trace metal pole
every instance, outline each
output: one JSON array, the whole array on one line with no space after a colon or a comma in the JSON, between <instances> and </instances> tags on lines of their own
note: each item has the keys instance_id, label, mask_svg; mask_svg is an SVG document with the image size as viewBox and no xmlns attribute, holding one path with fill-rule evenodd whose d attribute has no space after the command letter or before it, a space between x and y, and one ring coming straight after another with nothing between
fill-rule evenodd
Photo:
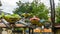
<instances>
[{"instance_id":1,"label":"metal pole","mask_svg":"<svg viewBox=\"0 0 60 34\"><path fill-rule=\"evenodd\" d=\"M54 28L55 20L55 5L54 0L50 0L51 11L51 15L52 27L53 27L52 29L54 32Z\"/></svg>"}]
</instances>

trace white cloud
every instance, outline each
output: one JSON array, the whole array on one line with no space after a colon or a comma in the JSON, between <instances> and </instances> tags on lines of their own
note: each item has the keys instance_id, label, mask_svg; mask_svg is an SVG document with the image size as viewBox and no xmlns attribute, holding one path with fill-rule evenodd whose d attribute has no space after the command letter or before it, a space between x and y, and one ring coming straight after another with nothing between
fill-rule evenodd
<instances>
[{"instance_id":1,"label":"white cloud","mask_svg":"<svg viewBox=\"0 0 60 34\"><path fill-rule=\"evenodd\" d=\"M3 5L2 8L4 12L12 13L12 11L15 10L13 9L17 7L16 1L17 3L19 0L1 0ZM46 6L50 6L49 1L50 0L44 0L40 1L43 2ZM23 2L29 2L27 1L31 2L34 0L21 0ZM55 0L55 4L57 5L58 1L59 0Z\"/></svg>"},{"instance_id":2,"label":"white cloud","mask_svg":"<svg viewBox=\"0 0 60 34\"><path fill-rule=\"evenodd\" d=\"M46 6L50 6L50 4L49 0L41 0L41 2L43 2Z\"/></svg>"},{"instance_id":3,"label":"white cloud","mask_svg":"<svg viewBox=\"0 0 60 34\"><path fill-rule=\"evenodd\" d=\"M11 11L15 10L13 9L17 7L16 2L20 0L1 0L2 4L2 8L4 12L11 13L13 12Z\"/></svg>"}]
</instances>

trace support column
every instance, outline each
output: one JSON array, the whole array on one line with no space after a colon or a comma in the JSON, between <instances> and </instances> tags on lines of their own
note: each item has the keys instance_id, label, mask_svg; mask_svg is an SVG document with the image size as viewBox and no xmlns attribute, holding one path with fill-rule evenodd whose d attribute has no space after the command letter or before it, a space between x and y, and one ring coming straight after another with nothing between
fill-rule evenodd
<instances>
[{"instance_id":1,"label":"support column","mask_svg":"<svg viewBox=\"0 0 60 34\"><path fill-rule=\"evenodd\" d=\"M31 34L31 28L29 28L29 34Z\"/></svg>"},{"instance_id":2,"label":"support column","mask_svg":"<svg viewBox=\"0 0 60 34\"><path fill-rule=\"evenodd\" d=\"M0 28L0 34L2 34L2 28Z\"/></svg>"},{"instance_id":3,"label":"support column","mask_svg":"<svg viewBox=\"0 0 60 34\"><path fill-rule=\"evenodd\" d=\"M31 28L32 30L32 34L34 34L34 30L35 29Z\"/></svg>"}]
</instances>

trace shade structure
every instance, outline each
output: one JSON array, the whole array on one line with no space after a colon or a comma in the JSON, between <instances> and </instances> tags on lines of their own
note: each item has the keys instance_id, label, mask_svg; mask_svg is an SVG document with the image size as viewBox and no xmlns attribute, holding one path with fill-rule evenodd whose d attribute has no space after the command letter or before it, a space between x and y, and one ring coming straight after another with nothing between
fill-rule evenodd
<instances>
[{"instance_id":1,"label":"shade structure","mask_svg":"<svg viewBox=\"0 0 60 34\"><path fill-rule=\"evenodd\" d=\"M4 17L3 17L6 21L10 23L14 23L20 20L22 18L20 16L16 14L11 14L13 15L4 15Z\"/></svg>"},{"instance_id":2,"label":"shade structure","mask_svg":"<svg viewBox=\"0 0 60 34\"><path fill-rule=\"evenodd\" d=\"M34 17L36 18L30 18L30 22L31 20L35 20L39 21L41 19Z\"/></svg>"},{"instance_id":3,"label":"shade structure","mask_svg":"<svg viewBox=\"0 0 60 34\"><path fill-rule=\"evenodd\" d=\"M30 19L31 23L34 24L39 24L40 19L35 16L31 18Z\"/></svg>"},{"instance_id":4,"label":"shade structure","mask_svg":"<svg viewBox=\"0 0 60 34\"><path fill-rule=\"evenodd\" d=\"M28 13L23 13L22 16L27 17L31 15Z\"/></svg>"},{"instance_id":5,"label":"shade structure","mask_svg":"<svg viewBox=\"0 0 60 34\"><path fill-rule=\"evenodd\" d=\"M19 20L21 19L15 18L11 18L7 19L5 18L6 21L10 23L14 23Z\"/></svg>"},{"instance_id":6,"label":"shade structure","mask_svg":"<svg viewBox=\"0 0 60 34\"><path fill-rule=\"evenodd\" d=\"M38 20L39 21L41 19L35 16L34 15L31 19L30 17L30 21L33 20Z\"/></svg>"},{"instance_id":7,"label":"shade structure","mask_svg":"<svg viewBox=\"0 0 60 34\"><path fill-rule=\"evenodd\" d=\"M7 27L3 22L1 23L0 24L0 28L6 28ZM26 27L22 24L15 24L16 26L14 27Z\"/></svg>"}]
</instances>

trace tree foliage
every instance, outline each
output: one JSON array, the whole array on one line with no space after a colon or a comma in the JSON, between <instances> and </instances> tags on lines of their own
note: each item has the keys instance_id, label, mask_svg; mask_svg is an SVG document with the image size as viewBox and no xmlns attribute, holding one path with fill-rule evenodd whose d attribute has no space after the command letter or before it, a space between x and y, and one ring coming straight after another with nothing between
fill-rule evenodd
<instances>
[{"instance_id":1,"label":"tree foliage","mask_svg":"<svg viewBox=\"0 0 60 34\"><path fill-rule=\"evenodd\" d=\"M59 4L56 8L56 22L59 23L60 23L60 8Z\"/></svg>"},{"instance_id":2,"label":"tree foliage","mask_svg":"<svg viewBox=\"0 0 60 34\"><path fill-rule=\"evenodd\" d=\"M59 4L60 1L60 0L59 0L58 5L55 9L55 13L56 21L55 19L56 23L60 23L60 2Z\"/></svg>"},{"instance_id":3,"label":"tree foliage","mask_svg":"<svg viewBox=\"0 0 60 34\"><path fill-rule=\"evenodd\" d=\"M26 2L27 3L22 3L20 0L18 3L17 1L17 5L20 6L14 10L13 13L21 15L23 13L30 13L30 14L38 16L40 19L48 19L48 10L49 12L48 8L44 5L44 3L39 2L41 3L34 1L32 3Z\"/></svg>"}]
</instances>

